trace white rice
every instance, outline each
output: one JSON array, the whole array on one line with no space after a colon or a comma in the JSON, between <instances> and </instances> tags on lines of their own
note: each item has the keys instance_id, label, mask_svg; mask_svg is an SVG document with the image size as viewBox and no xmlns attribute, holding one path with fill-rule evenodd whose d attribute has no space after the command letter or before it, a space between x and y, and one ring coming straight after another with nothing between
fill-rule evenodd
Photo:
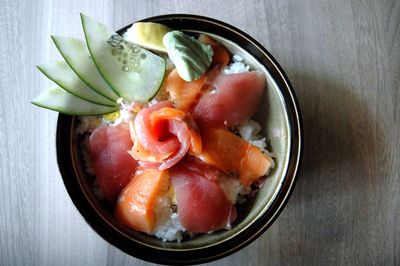
<instances>
[{"instance_id":1,"label":"white rice","mask_svg":"<svg viewBox=\"0 0 400 266\"><path fill-rule=\"evenodd\" d=\"M224 73L227 74L231 74L247 72L250 70L250 66L243 63L243 58L240 56L235 54L232 58L233 62L224 69Z\"/></svg>"},{"instance_id":2,"label":"white rice","mask_svg":"<svg viewBox=\"0 0 400 266\"><path fill-rule=\"evenodd\" d=\"M180 242L182 239L182 234L185 230L178 220L178 215L175 213L173 213L170 207L172 203L171 196L167 193L166 195L162 195L158 197L154 209L155 227L151 234L159 238L164 242L169 241L176 241Z\"/></svg>"},{"instance_id":3,"label":"white rice","mask_svg":"<svg viewBox=\"0 0 400 266\"><path fill-rule=\"evenodd\" d=\"M163 223L155 227L154 231L151 233L155 236L159 238L164 242L169 241L175 241L175 240L179 243L182 239L182 233L185 232L185 228L181 225L178 219L178 214L176 213L172 213L170 217Z\"/></svg>"}]
</instances>

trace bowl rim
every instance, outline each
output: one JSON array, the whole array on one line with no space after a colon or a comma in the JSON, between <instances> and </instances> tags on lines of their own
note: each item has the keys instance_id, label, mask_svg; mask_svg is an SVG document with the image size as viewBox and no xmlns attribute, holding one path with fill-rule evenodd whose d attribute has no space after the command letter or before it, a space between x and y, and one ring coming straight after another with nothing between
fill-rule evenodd
<instances>
[{"instance_id":1,"label":"bowl rim","mask_svg":"<svg viewBox=\"0 0 400 266\"><path fill-rule=\"evenodd\" d=\"M301 116L298 102L292 85L281 67L273 57L261 44L244 32L233 26L221 21L204 16L178 13L148 17L139 21L145 22L149 21L154 22L198 23L194 29L188 25L187 29L196 30L205 26L204 30L221 36L236 43L255 57L268 71L276 82L285 102L291 140L289 161L279 190L268 210L245 230L229 240L213 246L202 249L190 250L164 250L155 249L132 242L130 238L115 232L111 226L99 216L80 189L73 166L70 145L70 141L73 134L72 126L73 116L59 114L57 123L56 142L58 167L68 194L81 215L92 228L105 240L126 253L137 258L151 262L166 264L195 264L209 262L229 255L243 248L252 242L268 229L280 214L292 194L300 168L303 150L303 133ZM131 23L116 32L120 34L126 31L133 23ZM248 50L254 47L258 50ZM262 53L257 57L255 53Z\"/></svg>"}]
</instances>

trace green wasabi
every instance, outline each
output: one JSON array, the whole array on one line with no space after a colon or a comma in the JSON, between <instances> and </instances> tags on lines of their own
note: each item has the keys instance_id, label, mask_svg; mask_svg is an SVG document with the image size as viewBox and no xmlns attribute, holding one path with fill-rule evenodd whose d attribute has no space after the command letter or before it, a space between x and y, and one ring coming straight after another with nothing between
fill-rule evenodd
<instances>
[{"instance_id":1,"label":"green wasabi","mask_svg":"<svg viewBox=\"0 0 400 266\"><path fill-rule=\"evenodd\" d=\"M213 54L213 51L210 45L206 45L187 35L180 31L172 31L165 34L163 38L163 42L167 50L168 55L175 65L178 73L180 77L186 81L191 81L199 79L207 70L211 63Z\"/></svg>"}]
</instances>

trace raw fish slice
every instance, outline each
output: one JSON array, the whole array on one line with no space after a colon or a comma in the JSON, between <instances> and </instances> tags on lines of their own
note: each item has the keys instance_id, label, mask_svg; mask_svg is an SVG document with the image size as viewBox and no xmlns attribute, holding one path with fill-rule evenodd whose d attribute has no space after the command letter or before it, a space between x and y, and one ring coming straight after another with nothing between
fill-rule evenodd
<instances>
[{"instance_id":1,"label":"raw fish slice","mask_svg":"<svg viewBox=\"0 0 400 266\"><path fill-rule=\"evenodd\" d=\"M169 133L175 135L178 140L180 144L179 148L170 156L157 156L145 150L136 150L142 152L147 156L143 158L142 154L138 154L133 151L131 153L134 157L140 159L139 164L144 168L157 168L161 170L164 170L169 168L181 160L185 155L188 151L191 144L189 132L187 125L181 122L172 120L173 121L168 121L168 129ZM137 146L135 145L134 147L139 147L140 145L138 142Z\"/></svg>"},{"instance_id":2,"label":"raw fish slice","mask_svg":"<svg viewBox=\"0 0 400 266\"><path fill-rule=\"evenodd\" d=\"M208 72L199 79L194 81L188 82L182 79L175 68L167 77L165 83L165 88L169 93L170 97L174 104L175 108L184 111L192 111L196 105L203 95L207 93L212 87L212 83L220 73L222 68L220 66L216 66L211 68Z\"/></svg>"},{"instance_id":3,"label":"raw fish slice","mask_svg":"<svg viewBox=\"0 0 400 266\"><path fill-rule=\"evenodd\" d=\"M89 150L94 170L96 175L96 179L102 192L107 200L111 202L114 202L120 192L130 180L134 174L138 164L127 152L132 148L132 143L128 126L123 124L116 126L111 126L103 125L95 129L92 133L89 139Z\"/></svg>"},{"instance_id":4,"label":"raw fish slice","mask_svg":"<svg viewBox=\"0 0 400 266\"><path fill-rule=\"evenodd\" d=\"M253 71L235 74L222 74L214 83L215 89L202 97L194 109L193 116L203 125L211 127L221 127L238 125L248 120L257 110L265 85L265 74L257 71Z\"/></svg>"},{"instance_id":5,"label":"raw fish slice","mask_svg":"<svg viewBox=\"0 0 400 266\"><path fill-rule=\"evenodd\" d=\"M203 85L205 80L205 76L204 76L197 80L191 81L193 82L188 82L182 79L175 68L171 73L169 73L165 81L165 89L168 91L172 101L173 101L176 108L180 110L187 111L190 109L191 105L195 100L197 95L200 91Z\"/></svg>"},{"instance_id":6,"label":"raw fish slice","mask_svg":"<svg viewBox=\"0 0 400 266\"><path fill-rule=\"evenodd\" d=\"M168 101L163 101L165 102L160 102L148 108L142 109L137 115L135 119L134 124L136 136L138 140L145 149L156 154L171 154L180 146L176 138L168 138L164 140L160 140L160 135L166 131L161 128L153 126L150 121L149 117L151 113L164 107L172 107L172 103Z\"/></svg>"},{"instance_id":7,"label":"raw fish slice","mask_svg":"<svg viewBox=\"0 0 400 266\"><path fill-rule=\"evenodd\" d=\"M156 219L154 211L159 196L164 194L168 191L170 183L169 177L167 171L161 171L154 169L147 169L145 170L138 170L136 174L122 192L116 204L115 215L119 222L133 229L141 232L150 233L154 228Z\"/></svg>"},{"instance_id":8,"label":"raw fish slice","mask_svg":"<svg viewBox=\"0 0 400 266\"><path fill-rule=\"evenodd\" d=\"M222 129L202 129L202 139L203 149L201 154L196 156L206 163L214 166L228 174L239 178L241 183L245 186L250 186L252 183L268 173L271 167L273 162L271 158L265 155L256 147L229 131L221 128Z\"/></svg>"},{"instance_id":9,"label":"raw fish slice","mask_svg":"<svg viewBox=\"0 0 400 266\"><path fill-rule=\"evenodd\" d=\"M179 162L186 154L188 152L190 145L190 139L189 130L187 124L182 122L183 121L170 120L169 122L168 120L169 128L169 132L174 135L175 135L178 140L180 144L180 146L177 150L171 157L166 160L162 162L159 168L160 170L167 169Z\"/></svg>"},{"instance_id":10,"label":"raw fish slice","mask_svg":"<svg viewBox=\"0 0 400 266\"><path fill-rule=\"evenodd\" d=\"M183 160L169 170L171 179L176 196L178 212L178 219L185 229L194 233L206 233L221 229L229 229L231 224L236 218L236 211L235 207L227 198L223 191L217 183L217 180L219 171L212 167L206 165L197 161L187 161Z\"/></svg>"},{"instance_id":11,"label":"raw fish slice","mask_svg":"<svg viewBox=\"0 0 400 266\"><path fill-rule=\"evenodd\" d=\"M139 163L143 168L157 168L160 170L168 169L182 159L189 150L191 154L201 153L201 139L199 131L193 119L183 111L171 108L171 102L160 102L153 106L140 111L135 120L133 130L135 136L134 145L131 154Z\"/></svg>"}]
</instances>

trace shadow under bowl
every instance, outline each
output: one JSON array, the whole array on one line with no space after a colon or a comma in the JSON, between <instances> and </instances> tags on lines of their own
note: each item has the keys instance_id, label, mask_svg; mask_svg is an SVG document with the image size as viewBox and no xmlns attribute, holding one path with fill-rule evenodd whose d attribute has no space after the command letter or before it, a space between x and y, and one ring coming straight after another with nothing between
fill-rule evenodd
<instances>
[{"instance_id":1,"label":"shadow under bowl","mask_svg":"<svg viewBox=\"0 0 400 266\"><path fill-rule=\"evenodd\" d=\"M293 189L301 158L302 144L302 132L299 108L294 92L289 81L280 66L264 47L245 33L226 23L202 16L181 14L172 14L148 18L142 21L151 21L166 25L174 29L181 30L193 35L200 33L206 33L222 43L233 54L240 55L251 68L265 73L267 81L267 86L258 112L254 117L262 126L263 133L267 140L269 149L274 155L276 166L265 180L264 185L252 199L238 206L238 218L231 230L222 230L209 234L202 234L179 243L175 242L163 242L159 239L142 233L131 230L119 224L113 217L113 208L106 203L97 199L92 190L94 177L86 173L80 146L83 137L74 132L78 122L77 117L60 114L58 118L56 142L58 164L66 188L73 202L83 217L98 234L114 246L135 257L147 261L164 264L190 264L203 263L221 258L241 249L253 241L265 231L277 217L286 203ZM118 31L120 35L132 25L129 25Z\"/></svg>"}]
</instances>

